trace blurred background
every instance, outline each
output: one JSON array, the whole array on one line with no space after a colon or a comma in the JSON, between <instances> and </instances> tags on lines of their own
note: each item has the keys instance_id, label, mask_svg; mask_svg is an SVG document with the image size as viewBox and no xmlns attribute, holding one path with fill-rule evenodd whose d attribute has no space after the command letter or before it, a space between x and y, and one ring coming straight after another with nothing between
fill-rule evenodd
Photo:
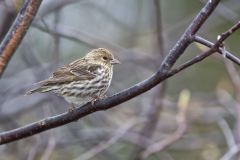
<instances>
[{"instance_id":1,"label":"blurred background","mask_svg":"<svg viewBox=\"0 0 240 160\"><path fill-rule=\"evenodd\" d=\"M224 62L221 56L215 54L202 62L183 71L151 90L131 100L106 111L96 112L75 122L5 145L0 146L0 160L7 160L88 160L127 160L138 159L147 153L146 148L156 143L160 144L158 151L143 158L150 160L184 160L188 159L203 160L233 159L234 155L239 151L240 135L240 91L232 80L238 78L237 69L228 61ZM49 77L52 71L81 57L94 48L102 47L110 49L121 60L122 64L115 67L113 81L107 95L112 95L137 83L153 74L161 63L164 57L169 51L189 24L206 2L199 0L192 1L186 0L82 0L44 0L35 19L18 49L11 60L0 82L0 132L7 131L42 119L46 117L60 114L67 111L68 105L62 98L50 93L24 96L25 92L32 87L34 83ZM198 34L214 43L217 36L225 31L239 20L240 6L240 0L223 0L215 11L207 21ZM24 0L0 0L0 39L1 41L10 27ZM206 49L202 46L193 43L175 65L180 64ZM240 32L237 32L226 41L226 48L232 53L239 56L239 46Z\"/></svg>"}]
</instances>

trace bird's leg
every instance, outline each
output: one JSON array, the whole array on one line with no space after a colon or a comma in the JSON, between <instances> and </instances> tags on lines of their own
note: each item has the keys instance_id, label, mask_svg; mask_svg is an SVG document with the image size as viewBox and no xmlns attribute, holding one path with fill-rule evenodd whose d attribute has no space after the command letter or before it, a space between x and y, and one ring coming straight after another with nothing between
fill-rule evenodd
<instances>
[{"instance_id":1,"label":"bird's leg","mask_svg":"<svg viewBox=\"0 0 240 160\"><path fill-rule=\"evenodd\" d=\"M101 97L97 96L92 96L92 98L91 105L94 106L94 104L96 101L101 99Z\"/></svg>"},{"instance_id":2,"label":"bird's leg","mask_svg":"<svg viewBox=\"0 0 240 160\"><path fill-rule=\"evenodd\" d=\"M98 96L92 96L93 100L91 102L92 107L96 101L99 100L106 98L108 96L105 94Z\"/></svg>"},{"instance_id":3,"label":"bird's leg","mask_svg":"<svg viewBox=\"0 0 240 160\"><path fill-rule=\"evenodd\" d=\"M101 99L107 98L107 95L105 94L104 93L101 97Z\"/></svg>"},{"instance_id":4,"label":"bird's leg","mask_svg":"<svg viewBox=\"0 0 240 160\"><path fill-rule=\"evenodd\" d=\"M68 112L72 112L76 110L76 108L72 102L69 107Z\"/></svg>"}]
</instances>

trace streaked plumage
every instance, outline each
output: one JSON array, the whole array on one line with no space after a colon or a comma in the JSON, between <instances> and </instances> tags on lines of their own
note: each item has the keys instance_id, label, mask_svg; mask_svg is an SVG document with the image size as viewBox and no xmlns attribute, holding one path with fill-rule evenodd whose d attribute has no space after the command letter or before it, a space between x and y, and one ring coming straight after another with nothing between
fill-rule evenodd
<instances>
[{"instance_id":1,"label":"streaked plumage","mask_svg":"<svg viewBox=\"0 0 240 160\"><path fill-rule=\"evenodd\" d=\"M37 92L47 92L52 91L58 95L64 97L66 101L72 104L81 104L98 99L102 98L105 94L110 85L112 79L113 69L113 65L120 63L117 59L115 59L112 53L106 49L102 48L98 48L100 49L95 49L90 52L84 57L73 62L55 71L49 79L42 81L38 83L38 87L31 90L26 93L31 94Z\"/></svg>"}]
</instances>

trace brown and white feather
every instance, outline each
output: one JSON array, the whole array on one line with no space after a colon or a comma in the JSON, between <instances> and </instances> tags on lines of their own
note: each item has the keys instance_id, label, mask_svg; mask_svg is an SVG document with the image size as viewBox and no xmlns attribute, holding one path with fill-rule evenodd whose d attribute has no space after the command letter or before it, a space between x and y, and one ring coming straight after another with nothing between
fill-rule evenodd
<instances>
[{"instance_id":1,"label":"brown and white feather","mask_svg":"<svg viewBox=\"0 0 240 160\"><path fill-rule=\"evenodd\" d=\"M38 82L38 87L27 92L27 94L31 94L37 92L47 92L51 91L65 98L67 102L75 104L82 104L95 99L96 98L100 98L104 96L110 85L112 80L113 70L113 65L114 65L113 61L118 63L119 61L114 58L111 52L103 48L99 48L91 51L84 57L56 70L49 79Z\"/></svg>"}]
</instances>

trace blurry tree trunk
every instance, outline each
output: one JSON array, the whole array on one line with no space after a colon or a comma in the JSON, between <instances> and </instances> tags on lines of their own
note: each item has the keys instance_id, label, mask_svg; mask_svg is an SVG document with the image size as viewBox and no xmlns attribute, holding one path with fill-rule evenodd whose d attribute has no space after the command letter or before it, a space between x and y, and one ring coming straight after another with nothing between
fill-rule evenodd
<instances>
[{"instance_id":1,"label":"blurry tree trunk","mask_svg":"<svg viewBox=\"0 0 240 160\"><path fill-rule=\"evenodd\" d=\"M142 136L151 139L154 134L155 130L156 129L162 108L163 103L162 103L166 90L166 82L167 84L166 80L165 82L159 85L153 89L153 94L151 102L150 107L146 112L144 116L145 118L146 116L146 121L143 127L139 133L141 135L139 139L139 143L144 143L144 142L141 138ZM157 66L161 64L163 59L164 59L164 55L165 51L164 46L163 31L162 24L161 5L161 1L159 0L154 0L154 5L155 9L153 14L156 19L155 21L157 30L157 49L156 51L157 53L155 57L159 60L159 64L155 64L155 66ZM136 155L135 160L137 160L141 159L142 152L145 150L145 147L140 148L142 147L137 146L137 148L135 152ZM143 145L147 147L147 144Z\"/></svg>"}]
</instances>

